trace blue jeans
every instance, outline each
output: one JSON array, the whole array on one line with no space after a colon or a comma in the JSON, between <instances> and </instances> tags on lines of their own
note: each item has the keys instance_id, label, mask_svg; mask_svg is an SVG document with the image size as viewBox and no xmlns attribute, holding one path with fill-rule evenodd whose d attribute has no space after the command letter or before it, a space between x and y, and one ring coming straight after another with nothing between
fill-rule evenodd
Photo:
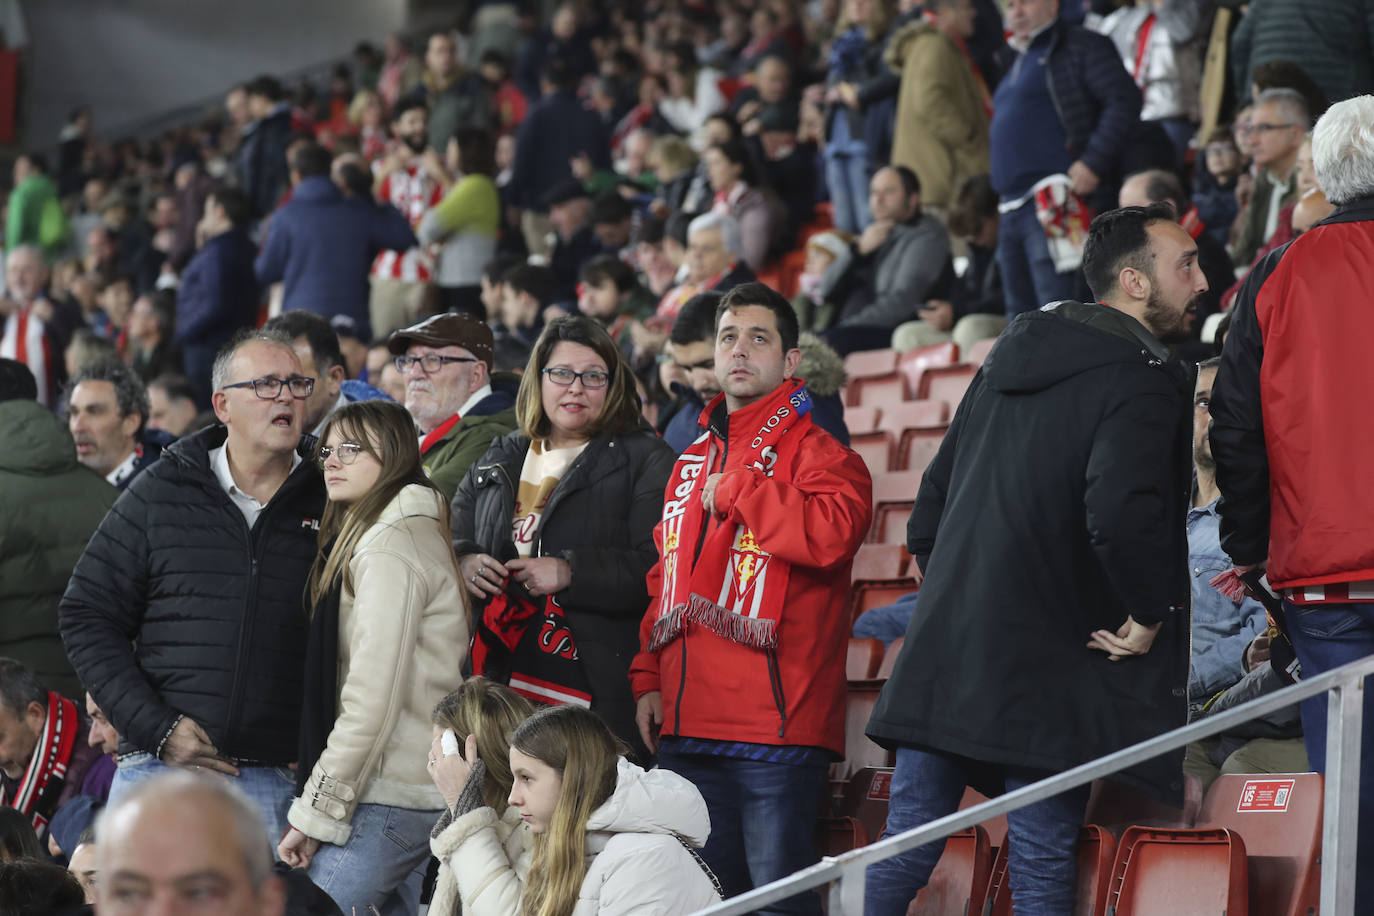
<instances>
[{"instance_id":1,"label":"blue jeans","mask_svg":"<svg viewBox=\"0 0 1374 916\"><path fill-rule=\"evenodd\" d=\"M853 637L858 638L875 638L880 640L887 646L897 639L904 637L916 605L919 591L901 595L893 605L872 608L858 617L853 626Z\"/></svg>"},{"instance_id":2,"label":"blue jeans","mask_svg":"<svg viewBox=\"0 0 1374 916\"><path fill-rule=\"evenodd\" d=\"M383 916L399 916L418 912L423 880L430 854L429 835L440 815L440 810L415 810L371 804L359 804L351 820L352 833L345 845L323 844L308 868L311 879L334 900L345 914L371 912L368 907L375 906Z\"/></svg>"},{"instance_id":3,"label":"blue jeans","mask_svg":"<svg viewBox=\"0 0 1374 916\"><path fill-rule=\"evenodd\" d=\"M1058 273L1050 254L1044 230L1037 217L1033 201L1029 201L1022 206L1001 216L996 255L1002 279L1008 321L1023 312L1036 310L1049 303L1074 298L1076 291L1076 272Z\"/></svg>"},{"instance_id":4,"label":"blue jeans","mask_svg":"<svg viewBox=\"0 0 1374 916\"><path fill-rule=\"evenodd\" d=\"M833 206L835 227L839 230L853 234L859 234L873 220L868 206L869 182L868 155L867 146L859 142L852 142L842 151L827 151L825 158L825 176L830 198Z\"/></svg>"},{"instance_id":5,"label":"blue jeans","mask_svg":"<svg viewBox=\"0 0 1374 916\"><path fill-rule=\"evenodd\" d=\"M1089 790L1086 786L1008 814L1009 870L1014 905L1018 916L1067 916L1074 911L1076 892L1076 847L1079 830L1085 814ZM956 812L966 787L966 775L956 759L930 752L899 746L891 788L890 808L883 836L894 835ZM902 916L918 891L925 886L944 849L944 841L923 846L868 867L865 916ZM1042 771L1010 767L1006 769L1006 790L1013 791L1052 774Z\"/></svg>"},{"instance_id":6,"label":"blue jeans","mask_svg":"<svg viewBox=\"0 0 1374 916\"><path fill-rule=\"evenodd\" d=\"M286 768L262 767L240 767L240 777L224 777L249 798L264 821L266 832L274 857L277 844L287 830L286 814L294 795L295 774ZM110 805L135 785L176 769L145 752L139 752L119 757L109 796Z\"/></svg>"},{"instance_id":7,"label":"blue jeans","mask_svg":"<svg viewBox=\"0 0 1374 916\"><path fill-rule=\"evenodd\" d=\"M717 876L728 898L789 875L818 861L813 836L827 782L827 766L823 763L801 766L712 755L678 754L661 747L658 766L686 777L700 790L708 809L711 831L701 855ZM820 915L820 898L816 892L807 892L761 909L758 913Z\"/></svg>"},{"instance_id":8,"label":"blue jeans","mask_svg":"<svg viewBox=\"0 0 1374 916\"><path fill-rule=\"evenodd\" d=\"M1302 667L1303 677L1309 678L1342 665L1374 654L1374 603L1329 604L1298 606L1284 601L1290 638ZM1361 744L1355 912L1366 913L1374 906L1374 702L1369 695L1370 681L1366 679L1363 708L1363 727ZM1310 765L1318 772L1325 772L1327 695L1322 694L1302 702L1300 707L1306 748Z\"/></svg>"}]
</instances>

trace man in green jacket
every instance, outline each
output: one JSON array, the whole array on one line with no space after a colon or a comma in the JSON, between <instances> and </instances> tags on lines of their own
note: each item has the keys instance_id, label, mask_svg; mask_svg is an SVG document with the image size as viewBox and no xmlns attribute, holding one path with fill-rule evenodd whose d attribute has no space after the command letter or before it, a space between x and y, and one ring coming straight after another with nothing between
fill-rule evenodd
<instances>
[{"instance_id":1,"label":"man in green jacket","mask_svg":"<svg viewBox=\"0 0 1374 916\"><path fill-rule=\"evenodd\" d=\"M433 483L451 500L464 474L484 454L493 439L517 427L513 392L498 378L495 391L492 384L493 336L489 326L468 314L440 314L391 334L388 345L406 382L405 404L423 436L420 445L423 467Z\"/></svg>"},{"instance_id":2,"label":"man in green jacket","mask_svg":"<svg viewBox=\"0 0 1374 916\"><path fill-rule=\"evenodd\" d=\"M70 234L68 221L61 210L55 185L48 175L46 162L40 154L26 152L16 159L13 168L14 189L10 196L5 231L5 248L11 251L21 245L33 245L42 249L50 263L64 247Z\"/></svg>"},{"instance_id":3,"label":"man in green jacket","mask_svg":"<svg viewBox=\"0 0 1374 916\"><path fill-rule=\"evenodd\" d=\"M118 495L117 489L78 461L74 442L65 425L36 400L37 385L28 367L14 360L0 358L0 440L7 444L0 452L0 655L18 659L51 689L67 697L82 697L82 688L68 660L58 629L57 607L75 565L92 534Z\"/></svg>"}]
</instances>

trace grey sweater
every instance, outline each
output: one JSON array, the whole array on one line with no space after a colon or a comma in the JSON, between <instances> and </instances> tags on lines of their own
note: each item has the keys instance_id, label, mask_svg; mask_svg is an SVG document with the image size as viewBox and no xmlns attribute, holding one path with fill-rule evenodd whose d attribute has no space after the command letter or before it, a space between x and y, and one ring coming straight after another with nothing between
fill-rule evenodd
<instances>
[{"instance_id":1,"label":"grey sweater","mask_svg":"<svg viewBox=\"0 0 1374 916\"><path fill-rule=\"evenodd\" d=\"M923 215L915 222L894 227L888 238L873 254L873 276L870 301L847 302L838 322L839 326L864 326L894 328L901 323L918 317L918 311L931 295L933 288L951 261L949 237L944 227L934 217ZM822 285L822 294L827 295L859 258L851 245L827 269Z\"/></svg>"}]
</instances>

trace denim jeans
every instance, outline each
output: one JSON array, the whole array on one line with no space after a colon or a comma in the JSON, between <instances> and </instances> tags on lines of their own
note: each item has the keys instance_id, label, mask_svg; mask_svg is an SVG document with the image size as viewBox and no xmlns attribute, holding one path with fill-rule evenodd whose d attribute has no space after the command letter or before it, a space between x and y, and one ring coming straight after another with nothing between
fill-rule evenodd
<instances>
[{"instance_id":1,"label":"denim jeans","mask_svg":"<svg viewBox=\"0 0 1374 916\"><path fill-rule=\"evenodd\" d=\"M1342 665L1374 654L1374 603L1327 604L1300 606L1284 601L1284 607L1291 641L1302 667L1303 677L1309 678ZM1355 912L1368 913L1374 906L1374 704L1369 697L1369 679L1366 679L1361 744ZM1314 770L1325 773L1327 694L1322 694L1303 701L1300 707L1308 759Z\"/></svg>"},{"instance_id":2,"label":"denim jeans","mask_svg":"<svg viewBox=\"0 0 1374 916\"><path fill-rule=\"evenodd\" d=\"M827 150L825 157L825 177L833 209L836 229L853 234L859 234L873 220L868 205L869 182L868 157L867 147L860 142L851 142L844 151L834 152Z\"/></svg>"},{"instance_id":3,"label":"denim jeans","mask_svg":"<svg viewBox=\"0 0 1374 916\"><path fill-rule=\"evenodd\" d=\"M887 646L897 639L904 637L916 605L919 592L913 592L900 596L893 605L872 608L859 616L854 623L852 632L855 638L875 638L880 640Z\"/></svg>"},{"instance_id":4,"label":"denim jeans","mask_svg":"<svg viewBox=\"0 0 1374 916\"><path fill-rule=\"evenodd\" d=\"M1079 829L1085 815L1089 789L1085 786L1008 814L1009 869L1013 900L1018 916L1067 916L1074 911L1076 891L1076 848ZM898 748L885 836L894 835L956 812L966 787L966 775L956 759L939 754L903 747ZM868 867L865 916L902 916L919 890L925 886L944 849L944 841L923 846ZM1006 789L1010 792L1052 774L1026 768L1006 768Z\"/></svg>"},{"instance_id":5,"label":"denim jeans","mask_svg":"<svg viewBox=\"0 0 1374 916\"><path fill-rule=\"evenodd\" d=\"M294 796L294 774L288 768L260 767L240 767L240 777L226 777L249 798L258 811L265 824L266 832L274 857L277 844L287 829L286 813ZM145 752L138 752L118 758L116 773L110 789L109 803L113 804L121 795L139 783L176 769ZM213 771L201 770L207 774Z\"/></svg>"},{"instance_id":6,"label":"denim jeans","mask_svg":"<svg viewBox=\"0 0 1374 916\"><path fill-rule=\"evenodd\" d=\"M1008 321L1023 312L1036 310L1049 303L1074 298L1076 289L1076 272L1058 273L1050 254L1044 231L1037 217L1033 201L1029 201L1022 206L1001 216L996 256L1001 273Z\"/></svg>"},{"instance_id":7,"label":"denim jeans","mask_svg":"<svg viewBox=\"0 0 1374 916\"><path fill-rule=\"evenodd\" d=\"M323 844L312 861L309 870L310 878L335 901L344 913L370 913L369 905L375 906L383 916L399 916L418 912L424 875L430 854L430 832L441 814L439 810L415 810L372 804L359 804L351 820L352 833L345 845Z\"/></svg>"},{"instance_id":8,"label":"denim jeans","mask_svg":"<svg viewBox=\"0 0 1374 916\"><path fill-rule=\"evenodd\" d=\"M660 747L659 766L688 778L702 794L709 812L711 832L701 855L716 875L729 898L818 862L813 837L826 785L828 767L823 763L802 766L700 754L678 754ZM818 893L806 892L757 911L766 914L805 914L817 916L822 912Z\"/></svg>"}]
</instances>

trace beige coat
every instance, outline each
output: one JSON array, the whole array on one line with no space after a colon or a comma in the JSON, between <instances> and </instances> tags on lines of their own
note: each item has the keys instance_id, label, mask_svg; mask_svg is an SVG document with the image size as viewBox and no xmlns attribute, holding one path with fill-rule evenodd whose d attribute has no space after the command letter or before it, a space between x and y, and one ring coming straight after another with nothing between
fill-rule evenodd
<instances>
[{"instance_id":1,"label":"beige coat","mask_svg":"<svg viewBox=\"0 0 1374 916\"><path fill-rule=\"evenodd\" d=\"M923 205L939 208L948 208L959 185L965 178L989 171L989 122L979 84L966 57L950 36L926 21L915 21L904 26L893 35L886 52L886 64L901 75L891 163L911 168L920 180Z\"/></svg>"},{"instance_id":2,"label":"beige coat","mask_svg":"<svg viewBox=\"0 0 1374 916\"><path fill-rule=\"evenodd\" d=\"M343 588L340 605L337 719L302 796L294 800L287 817L292 826L317 839L342 846L350 836L350 821L357 803L369 803L416 810L442 810L444 801L426 772L427 751L431 743L431 712L435 704L462 683L460 669L469 647L467 603L452 556L447 529L440 526L441 498L426 486L406 486L361 538L349 563L354 589Z\"/></svg>"}]
</instances>

